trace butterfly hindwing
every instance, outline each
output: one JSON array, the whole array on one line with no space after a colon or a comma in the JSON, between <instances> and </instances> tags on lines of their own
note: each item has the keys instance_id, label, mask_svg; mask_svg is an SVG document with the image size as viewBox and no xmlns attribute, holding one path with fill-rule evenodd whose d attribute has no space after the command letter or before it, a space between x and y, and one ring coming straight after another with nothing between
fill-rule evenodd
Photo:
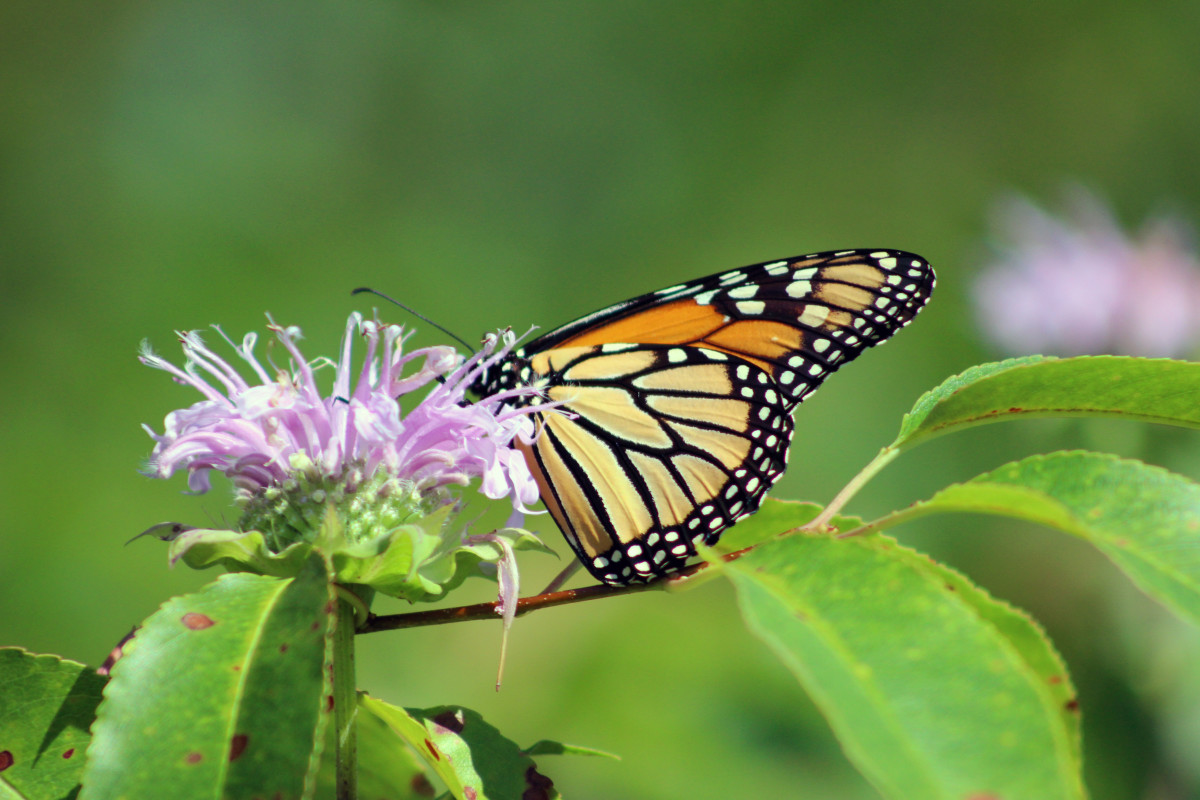
<instances>
[{"instance_id":1,"label":"butterfly hindwing","mask_svg":"<svg viewBox=\"0 0 1200 800\"><path fill-rule=\"evenodd\" d=\"M546 505L585 566L601 581L620 584L674 572L695 554L695 542L713 543L725 528L757 509L766 490L783 474L793 425L773 378L751 363L708 348L631 345L556 348L531 357L530 366L547 387L547 400L560 403L558 413L545 415L542 435L525 451Z\"/></svg>"},{"instance_id":2,"label":"butterfly hindwing","mask_svg":"<svg viewBox=\"0 0 1200 800\"><path fill-rule=\"evenodd\" d=\"M483 396L520 385L538 386L559 409L539 415L543 434L531 445L522 445L545 504L582 562L597 579L613 585L651 579L679 569L695 552L695 542L714 543L723 529L758 508L764 493L782 474L792 433L791 411L832 372L905 326L927 302L934 285L934 273L923 258L903 251L878 249L827 252L753 265L701 278L616 304L544 334L507 358L473 387Z\"/></svg>"}]
</instances>

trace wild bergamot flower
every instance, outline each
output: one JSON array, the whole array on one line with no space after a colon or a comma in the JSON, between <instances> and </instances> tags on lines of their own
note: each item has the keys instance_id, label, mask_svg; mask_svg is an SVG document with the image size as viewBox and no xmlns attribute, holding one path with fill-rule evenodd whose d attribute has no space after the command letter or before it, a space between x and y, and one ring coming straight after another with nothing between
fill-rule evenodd
<instances>
[{"instance_id":1,"label":"wild bergamot flower","mask_svg":"<svg viewBox=\"0 0 1200 800\"><path fill-rule=\"evenodd\" d=\"M1200 265L1188 226L1176 219L1164 217L1150 221L1138 236L1127 236L1100 198L1078 187L1067 194L1068 214L1057 218L1021 197L1011 199L999 207L995 224L1002 243L996 259L981 272L974 288L976 304L984 331L1001 348L1012 353L1040 352L1062 355L1100 354L1105 353L1148 356L1177 356L1191 351L1200 339Z\"/></svg>"},{"instance_id":2,"label":"wild bergamot flower","mask_svg":"<svg viewBox=\"0 0 1200 800\"><path fill-rule=\"evenodd\" d=\"M504 403L535 390L517 389L469 402L466 389L515 344L510 332L487 336L480 351L464 359L450 347L435 347L403 352L403 328L365 319L358 313L350 315L338 359L306 360L299 349L300 329L268 324L286 359L286 367L256 356L257 335L247 334L239 346L216 329L255 378L251 380L205 344L196 332L180 333L186 363L180 368L143 347L139 359L200 392L204 399L167 415L162 435L146 427L155 442L146 473L160 479L185 470L191 491L207 492L213 470L230 478L242 516L234 531L188 531L173 543L173 558L183 557L195 567L219 562L236 569L286 573L288 550L322 548L336 562L387 555L394 567L385 578L379 578L380 564L347 566L346 582L370 572L374 588L411 599L438 593L465 577L459 568L502 557L507 548L464 537L451 520L455 497L448 489L478 480L480 491L489 498L510 500L516 520L538 499L538 488L513 440L531 441L536 433L530 414L547 406ZM533 535L513 529L506 546L538 546ZM353 366L354 340L361 337L367 349L361 366ZM318 387L318 372L333 369L328 393ZM422 389L428 392L407 410L402 409L401 400Z\"/></svg>"}]
</instances>

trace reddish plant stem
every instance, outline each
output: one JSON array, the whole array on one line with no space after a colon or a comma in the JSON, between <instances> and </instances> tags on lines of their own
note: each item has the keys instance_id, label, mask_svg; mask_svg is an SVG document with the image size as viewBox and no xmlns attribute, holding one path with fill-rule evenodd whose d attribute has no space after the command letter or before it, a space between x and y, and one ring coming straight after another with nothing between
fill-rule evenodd
<instances>
[{"instance_id":1,"label":"reddish plant stem","mask_svg":"<svg viewBox=\"0 0 1200 800\"><path fill-rule=\"evenodd\" d=\"M690 566L666 578L647 583L632 584L623 586L595 585L551 592L519 599L517 603L516 616L521 616L540 609L614 596L637 593L642 591L667 589L686 582L707 567L706 562ZM428 611L385 615L370 614L365 622L356 630L359 634L399 629L486 619L498 619L495 601ZM743 556L751 547L747 549L724 555L722 559L727 562Z\"/></svg>"}]
</instances>

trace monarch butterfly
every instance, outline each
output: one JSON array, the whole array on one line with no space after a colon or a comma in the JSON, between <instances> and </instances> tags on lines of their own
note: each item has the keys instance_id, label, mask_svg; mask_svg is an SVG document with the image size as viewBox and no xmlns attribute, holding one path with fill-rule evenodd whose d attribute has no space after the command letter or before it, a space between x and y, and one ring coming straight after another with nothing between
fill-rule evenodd
<instances>
[{"instance_id":1,"label":"monarch butterfly","mask_svg":"<svg viewBox=\"0 0 1200 800\"><path fill-rule=\"evenodd\" d=\"M906 325L926 303L936 282L933 271L923 258L903 251L863 249L821 253L752 265L679 284L610 306L540 336L489 369L471 389L483 396L522 385L537 387L565 413L537 414L540 435L530 445L518 444L540 489L541 499L583 565L602 583L618 585L651 580L682 568L696 553L696 543L713 544L724 529L757 510L765 493L783 475L793 431L792 411L833 371Z\"/></svg>"}]
</instances>

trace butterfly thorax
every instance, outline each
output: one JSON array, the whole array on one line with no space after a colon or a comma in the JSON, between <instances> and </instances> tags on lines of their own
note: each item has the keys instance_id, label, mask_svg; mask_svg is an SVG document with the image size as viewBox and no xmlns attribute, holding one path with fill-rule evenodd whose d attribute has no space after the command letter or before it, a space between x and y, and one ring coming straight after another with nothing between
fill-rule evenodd
<instances>
[{"instance_id":1,"label":"butterfly thorax","mask_svg":"<svg viewBox=\"0 0 1200 800\"><path fill-rule=\"evenodd\" d=\"M532 376L530 362L523 349L513 351L504 358L493 364L483 371L470 386L470 391L478 397L482 398L530 384ZM506 404L516 407L531 404L536 398L532 396L511 398Z\"/></svg>"}]
</instances>

